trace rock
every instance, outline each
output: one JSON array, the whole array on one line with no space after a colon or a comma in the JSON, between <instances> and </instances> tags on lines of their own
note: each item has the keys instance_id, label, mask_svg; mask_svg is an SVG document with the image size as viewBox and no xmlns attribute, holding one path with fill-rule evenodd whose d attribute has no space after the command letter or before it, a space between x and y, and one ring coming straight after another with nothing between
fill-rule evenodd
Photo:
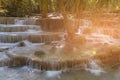
<instances>
[{"instance_id":1,"label":"rock","mask_svg":"<svg viewBox=\"0 0 120 80\"><path fill-rule=\"evenodd\" d=\"M25 47L26 45L23 41L21 42L19 42L18 47Z\"/></svg>"},{"instance_id":2,"label":"rock","mask_svg":"<svg viewBox=\"0 0 120 80\"><path fill-rule=\"evenodd\" d=\"M2 52L9 49L10 48L0 48L0 52Z\"/></svg>"},{"instance_id":3,"label":"rock","mask_svg":"<svg viewBox=\"0 0 120 80\"><path fill-rule=\"evenodd\" d=\"M118 69L120 65L120 53L119 55L120 51L120 47L115 46L111 46L109 49L109 51L103 52L100 53L95 55L94 58L99 61L101 66L106 69ZM105 49L106 49L106 48L105 47ZM103 51L103 50L102 49L102 51Z\"/></svg>"},{"instance_id":4,"label":"rock","mask_svg":"<svg viewBox=\"0 0 120 80\"><path fill-rule=\"evenodd\" d=\"M0 48L0 52L3 52L3 49Z\"/></svg>"},{"instance_id":5,"label":"rock","mask_svg":"<svg viewBox=\"0 0 120 80\"><path fill-rule=\"evenodd\" d=\"M44 56L45 54L45 52L43 51L36 51L34 55L40 57Z\"/></svg>"},{"instance_id":6,"label":"rock","mask_svg":"<svg viewBox=\"0 0 120 80\"><path fill-rule=\"evenodd\" d=\"M75 56L75 55L71 53L72 54L65 54L63 53L59 54L51 53L53 54L49 54L45 55L47 54L43 51L37 51L34 53L28 53L30 52L26 53L27 52L23 53L24 52L20 53L15 51L16 52L9 51L11 52L7 52L7 54L11 59L10 61L5 63L5 65L8 65L8 67L17 67L24 66L28 66L39 69L44 70L62 70L67 68L72 69L70 68L75 68L84 69L84 65L86 64L86 65L88 64L88 60L85 56L84 58L79 55L75 54L78 56Z\"/></svg>"}]
</instances>

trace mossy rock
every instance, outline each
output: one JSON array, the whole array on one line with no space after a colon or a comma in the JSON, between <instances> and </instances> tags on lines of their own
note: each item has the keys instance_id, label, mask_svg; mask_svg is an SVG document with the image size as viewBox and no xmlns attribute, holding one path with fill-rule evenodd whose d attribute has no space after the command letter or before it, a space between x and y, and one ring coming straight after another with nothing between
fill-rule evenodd
<instances>
[{"instance_id":1,"label":"mossy rock","mask_svg":"<svg viewBox=\"0 0 120 80\"><path fill-rule=\"evenodd\" d=\"M3 52L3 49L0 49L0 52Z\"/></svg>"},{"instance_id":2,"label":"mossy rock","mask_svg":"<svg viewBox=\"0 0 120 80\"><path fill-rule=\"evenodd\" d=\"M45 55L45 52L43 51L37 51L33 54L36 56L41 57Z\"/></svg>"},{"instance_id":3,"label":"mossy rock","mask_svg":"<svg viewBox=\"0 0 120 80\"><path fill-rule=\"evenodd\" d=\"M0 52L2 52L9 49L10 48L3 48L5 49L1 48L0 47Z\"/></svg>"},{"instance_id":4,"label":"mossy rock","mask_svg":"<svg viewBox=\"0 0 120 80\"><path fill-rule=\"evenodd\" d=\"M27 45L23 42L19 42L18 45L18 47L23 47Z\"/></svg>"}]
</instances>

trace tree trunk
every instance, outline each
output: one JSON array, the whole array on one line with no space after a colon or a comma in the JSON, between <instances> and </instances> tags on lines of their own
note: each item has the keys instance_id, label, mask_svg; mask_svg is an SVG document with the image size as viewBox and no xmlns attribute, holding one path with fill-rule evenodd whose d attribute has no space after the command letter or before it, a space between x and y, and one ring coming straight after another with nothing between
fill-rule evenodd
<instances>
[{"instance_id":1,"label":"tree trunk","mask_svg":"<svg viewBox=\"0 0 120 80\"><path fill-rule=\"evenodd\" d=\"M40 4L42 16L42 18L46 18L47 17L48 9L48 0L40 0Z\"/></svg>"}]
</instances>

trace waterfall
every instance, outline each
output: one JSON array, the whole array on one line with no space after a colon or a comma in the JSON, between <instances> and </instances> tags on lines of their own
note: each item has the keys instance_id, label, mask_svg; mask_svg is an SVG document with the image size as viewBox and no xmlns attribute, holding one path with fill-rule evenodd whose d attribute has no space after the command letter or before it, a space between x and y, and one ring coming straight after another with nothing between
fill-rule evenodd
<instances>
[{"instance_id":1,"label":"waterfall","mask_svg":"<svg viewBox=\"0 0 120 80\"><path fill-rule=\"evenodd\" d=\"M7 24L1 24L0 27L0 42L3 43L14 43L19 42L25 40L27 40L34 43L49 43L53 41L60 41L60 37L61 39L62 37L58 36L63 34L55 34L51 32L49 33L42 31L40 26L36 24L36 22L37 18L33 17L25 18L13 18L11 17L8 21L12 20L12 22L15 22L13 24L9 22L8 23L10 24L5 25Z\"/></svg>"},{"instance_id":2,"label":"waterfall","mask_svg":"<svg viewBox=\"0 0 120 80\"><path fill-rule=\"evenodd\" d=\"M15 25L24 25L25 24L25 20L15 19Z\"/></svg>"},{"instance_id":3,"label":"waterfall","mask_svg":"<svg viewBox=\"0 0 120 80\"><path fill-rule=\"evenodd\" d=\"M15 19L15 23L13 24L18 25L36 25L36 22L37 18L33 17L31 18L25 18Z\"/></svg>"},{"instance_id":4,"label":"waterfall","mask_svg":"<svg viewBox=\"0 0 120 80\"><path fill-rule=\"evenodd\" d=\"M14 19L10 18L11 19L14 21L14 24L6 24L8 25L4 24L1 24L0 27L0 42L3 43L14 43L24 40L29 40L29 36L31 36L33 39L35 34L36 37L36 35L38 36L34 39L39 39L37 37L41 36L39 35L42 31L41 32L40 26L36 25L36 22L37 18L12 18ZM38 42L40 42L39 40ZM34 43L34 40L33 41Z\"/></svg>"}]
</instances>

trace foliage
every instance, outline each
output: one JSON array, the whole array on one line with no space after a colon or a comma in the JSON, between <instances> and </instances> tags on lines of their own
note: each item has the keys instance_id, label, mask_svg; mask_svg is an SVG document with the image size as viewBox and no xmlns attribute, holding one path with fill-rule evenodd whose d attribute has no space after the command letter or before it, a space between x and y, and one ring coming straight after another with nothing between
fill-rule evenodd
<instances>
[{"instance_id":1,"label":"foliage","mask_svg":"<svg viewBox=\"0 0 120 80\"><path fill-rule=\"evenodd\" d=\"M1 0L1 5L2 3L3 8L7 10L7 13L5 13L9 16L21 16L30 15L35 12L36 13L41 12L43 15L43 17L46 17L47 13L52 12L62 12L66 11L68 14L68 12L70 13L74 13L78 15L79 13L87 11L91 12L102 11L100 12L105 11L103 12L108 11L120 10L120 0Z\"/></svg>"},{"instance_id":2,"label":"foliage","mask_svg":"<svg viewBox=\"0 0 120 80\"><path fill-rule=\"evenodd\" d=\"M17 16L21 17L26 15L30 15L31 14L33 9L35 6L35 5L32 0L2 0L2 4L3 8L7 10L6 15L8 16L12 16L16 17Z\"/></svg>"}]
</instances>

